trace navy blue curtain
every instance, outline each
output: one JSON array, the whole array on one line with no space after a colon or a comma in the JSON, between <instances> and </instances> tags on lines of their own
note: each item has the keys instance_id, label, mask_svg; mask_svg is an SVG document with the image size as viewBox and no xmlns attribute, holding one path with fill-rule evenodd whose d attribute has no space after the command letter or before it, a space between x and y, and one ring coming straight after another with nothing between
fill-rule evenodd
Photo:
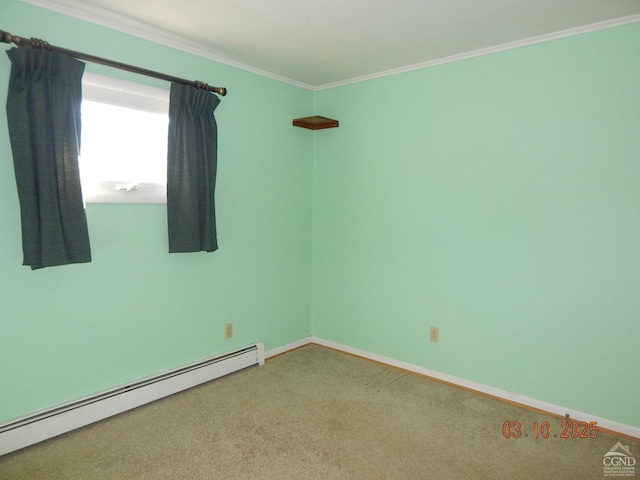
<instances>
[{"instance_id":1,"label":"navy blue curtain","mask_svg":"<svg viewBox=\"0 0 640 480\"><path fill-rule=\"evenodd\" d=\"M7 51L11 64L9 87L6 109L21 213L22 239L24 259L23 263L33 269L74 263L91 262L91 256L87 224L81 189L78 162L81 125L80 113L82 94L81 82L85 63L62 53L19 47Z\"/></svg>"},{"instance_id":2,"label":"navy blue curtain","mask_svg":"<svg viewBox=\"0 0 640 480\"><path fill-rule=\"evenodd\" d=\"M169 246L169 253L203 251L212 252L218 249L214 198L217 164L217 128L214 112L220 101L217 96L205 90L172 82L170 96L167 170L167 203Z\"/></svg>"}]
</instances>

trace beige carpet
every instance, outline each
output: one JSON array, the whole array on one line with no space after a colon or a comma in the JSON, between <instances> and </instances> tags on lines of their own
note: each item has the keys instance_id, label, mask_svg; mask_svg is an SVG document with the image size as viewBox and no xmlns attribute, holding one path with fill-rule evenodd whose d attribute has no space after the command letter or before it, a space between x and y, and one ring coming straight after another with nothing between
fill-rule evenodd
<instances>
[{"instance_id":1,"label":"beige carpet","mask_svg":"<svg viewBox=\"0 0 640 480\"><path fill-rule=\"evenodd\" d=\"M311 345L272 359L263 367L254 367L32 447L0 457L0 480L186 479L506 479L604 479L602 458L619 440L640 461L640 443L601 432L596 439L561 439L552 435L561 433L560 420L348 355ZM521 421L529 438L505 439L501 431L504 421ZM547 420L552 430L550 438L533 438L532 424ZM640 479L640 465L635 475Z\"/></svg>"}]
</instances>

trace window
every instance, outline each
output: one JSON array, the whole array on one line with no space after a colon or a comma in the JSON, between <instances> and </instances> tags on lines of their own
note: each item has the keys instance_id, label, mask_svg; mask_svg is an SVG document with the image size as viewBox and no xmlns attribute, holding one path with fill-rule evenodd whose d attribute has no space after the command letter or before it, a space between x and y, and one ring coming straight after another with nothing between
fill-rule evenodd
<instances>
[{"instance_id":1,"label":"window","mask_svg":"<svg viewBox=\"0 0 640 480\"><path fill-rule=\"evenodd\" d=\"M89 203L166 203L166 169L169 90L165 90L88 73L83 75L82 130L80 161L80 170L84 200Z\"/></svg>"}]
</instances>

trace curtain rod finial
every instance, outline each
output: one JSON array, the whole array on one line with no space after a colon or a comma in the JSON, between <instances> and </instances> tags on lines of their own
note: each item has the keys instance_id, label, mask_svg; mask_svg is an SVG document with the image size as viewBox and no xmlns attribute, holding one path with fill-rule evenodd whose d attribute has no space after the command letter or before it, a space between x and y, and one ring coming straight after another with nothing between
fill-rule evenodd
<instances>
[{"instance_id":1,"label":"curtain rod finial","mask_svg":"<svg viewBox=\"0 0 640 480\"><path fill-rule=\"evenodd\" d=\"M7 31L1 30L0 31L0 42L5 43L9 43L9 44L13 43L16 45L20 46L24 46L25 42L23 38L16 35L14 35Z\"/></svg>"},{"instance_id":2,"label":"curtain rod finial","mask_svg":"<svg viewBox=\"0 0 640 480\"><path fill-rule=\"evenodd\" d=\"M10 33L6 31L2 30L0 30L0 41L4 43L12 43L13 41L13 35Z\"/></svg>"}]
</instances>

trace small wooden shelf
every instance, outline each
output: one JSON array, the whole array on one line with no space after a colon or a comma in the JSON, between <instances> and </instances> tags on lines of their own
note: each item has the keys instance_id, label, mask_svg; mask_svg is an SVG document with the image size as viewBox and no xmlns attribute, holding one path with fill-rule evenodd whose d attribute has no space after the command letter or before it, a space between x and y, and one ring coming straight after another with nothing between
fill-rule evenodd
<instances>
[{"instance_id":1,"label":"small wooden shelf","mask_svg":"<svg viewBox=\"0 0 640 480\"><path fill-rule=\"evenodd\" d=\"M293 119L293 126L296 126L313 130L316 130L330 128L335 128L339 126L338 120L331 119L326 117L316 115L308 117Z\"/></svg>"}]
</instances>

